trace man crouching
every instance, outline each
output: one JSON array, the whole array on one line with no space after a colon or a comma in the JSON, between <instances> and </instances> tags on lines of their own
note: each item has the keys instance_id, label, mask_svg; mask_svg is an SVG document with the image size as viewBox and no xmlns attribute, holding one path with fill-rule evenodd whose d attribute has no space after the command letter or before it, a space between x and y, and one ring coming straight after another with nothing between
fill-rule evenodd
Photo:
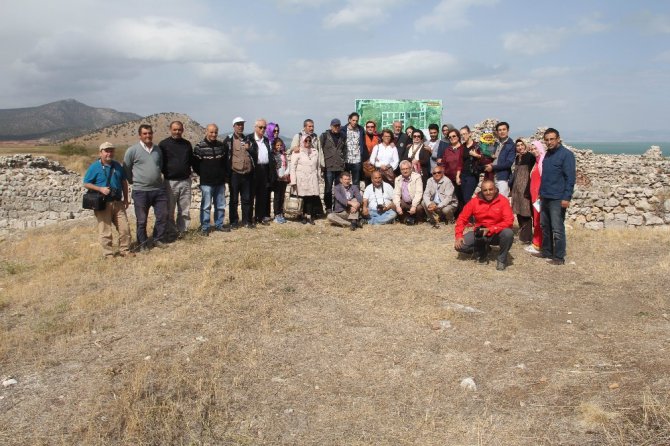
<instances>
[{"instance_id":1,"label":"man crouching","mask_svg":"<svg viewBox=\"0 0 670 446\"><path fill-rule=\"evenodd\" d=\"M498 190L494 182L490 180L483 180L481 188L481 192L466 204L458 218L455 227L455 242L454 247L457 251L465 253L476 253L480 262L487 261L489 244L499 245L500 249L498 256L496 269L502 272L506 267L508 252L512 245L514 236L512 229L514 218L510 204L507 198L499 194ZM475 230L464 235L463 231L473 217Z\"/></svg>"}]
</instances>

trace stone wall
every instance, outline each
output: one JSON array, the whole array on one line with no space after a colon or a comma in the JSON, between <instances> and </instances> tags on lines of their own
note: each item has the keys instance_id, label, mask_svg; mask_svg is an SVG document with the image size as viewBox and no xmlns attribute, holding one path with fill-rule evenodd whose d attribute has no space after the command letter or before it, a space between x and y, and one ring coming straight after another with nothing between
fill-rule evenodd
<instances>
[{"instance_id":1,"label":"stone wall","mask_svg":"<svg viewBox=\"0 0 670 446\"><path fill-rule=\"evenodd\" d=\"M575 154L577 162L577 183L572 202L567 214L568 221L592 229L670 225L670 159L663 157L659 147L653 147L643 156L595 154L588 150L571 149ZM7 233L12 230L40 227L61 221L92 216L92 211L81 209L81 198L84 192L81 176L66 169L57 162L29 155L0 156L0 234ZM193 194L192 209L198 210L200 200L200 192L196 176L193 183ZM537 134L528 139L537 139L543 132L539 128ZM132 215L132 205L128 211Z\"/></svg>"}]
</instances>

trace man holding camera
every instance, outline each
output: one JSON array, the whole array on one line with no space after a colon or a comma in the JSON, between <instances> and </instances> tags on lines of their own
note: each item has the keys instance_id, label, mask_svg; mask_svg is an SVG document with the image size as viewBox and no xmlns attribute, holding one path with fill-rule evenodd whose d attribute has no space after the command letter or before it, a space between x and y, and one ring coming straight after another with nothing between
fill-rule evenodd
<instances>
[{"instance_id":1,"label":"man holding camera","mask_svg":"<svg viewBox=\"0 0 670 446\"><path fill-rule=\"evenodd\" d=\"M500 249L498 256L496 270L503 271L506 267L508 252L512 245L514 236L512 229L514 216L508 199L499 193L495 183L491 180L483 180L481 188L481 192L467 203L458 217L455 227L455 241L454 248L460 252L472 254L473 252L477 254L479 262L483 264L487 259L489 245L499 245ZM473 217L475 230L464 235L463 231L468 224Z\"/></svg>"},{"instance_id":2,"label":"man holding camera","mask_svg":"<svg viewBox=\"0 0 670 446\"><path fill-rule=\"evenodd\" d=\"M382 180L382 175L380 171L374 171L371 175L371 184L366 187L363 196L363 203L362 214L364 218L369 218L368 223L372 225L377 225L393 223L396 217L395 206L393 202L394 191L392 186Z\"/></svg>"}]
</instances>

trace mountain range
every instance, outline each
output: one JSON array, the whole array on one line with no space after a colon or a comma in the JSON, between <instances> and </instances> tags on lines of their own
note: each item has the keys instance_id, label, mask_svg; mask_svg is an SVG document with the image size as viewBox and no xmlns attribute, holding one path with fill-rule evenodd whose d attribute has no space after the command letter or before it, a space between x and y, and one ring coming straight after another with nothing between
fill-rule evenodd
<instances>
[{"instance_id":1,"label":"mountain range","mask_svg":"<svg viewBox=\"0 0 670 446\"><path fill-rule=\"evenodd\" d=\"M100 128L127 121L142 118L135 113L121 112L108 108L100 108L92 107L72 99L67 99L34 107L7 109L0 109L0 141L17 140L47 140L44 142L53 142L89 132Z\"/></svg>"}]
</instances>

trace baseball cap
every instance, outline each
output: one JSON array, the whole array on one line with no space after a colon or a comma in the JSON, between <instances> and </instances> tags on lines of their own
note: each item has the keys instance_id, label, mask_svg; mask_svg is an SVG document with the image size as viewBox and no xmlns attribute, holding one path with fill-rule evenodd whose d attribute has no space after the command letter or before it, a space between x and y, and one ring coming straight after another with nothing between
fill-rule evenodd
<instances>
[{"instance_id":1,"label":"baseball cap","mask_svg":"<svg viewBox=\"0 0 670 446\"><path fill-rule=\"evenodd\" d=\"M339 119L335 118L331 120L330 125L332 126L337 125L341 125L341 123Z\"/></svg>"},{"instance_id":2,"label":"baseball cap","mask_svg":"<svg viewBox=\"0 0 670 446\"><path fill-rule=\"evenodd\" d=\"M238 123L242 123L246 122L243 118L238 116L239 117L234 118L232 122L233 126L234 125Z\"/></svg>"},{"instance_id":3,"label":"baseball cap","mask_svg":"<svg viewBox=\"0 0 670 446\"><path fill-rule=\"evenodd\" d=\"M110 149L115 149L115 147L112 143L108 142L103 142L99 147L99 151Z\"/></svg>"}]
</instances>

